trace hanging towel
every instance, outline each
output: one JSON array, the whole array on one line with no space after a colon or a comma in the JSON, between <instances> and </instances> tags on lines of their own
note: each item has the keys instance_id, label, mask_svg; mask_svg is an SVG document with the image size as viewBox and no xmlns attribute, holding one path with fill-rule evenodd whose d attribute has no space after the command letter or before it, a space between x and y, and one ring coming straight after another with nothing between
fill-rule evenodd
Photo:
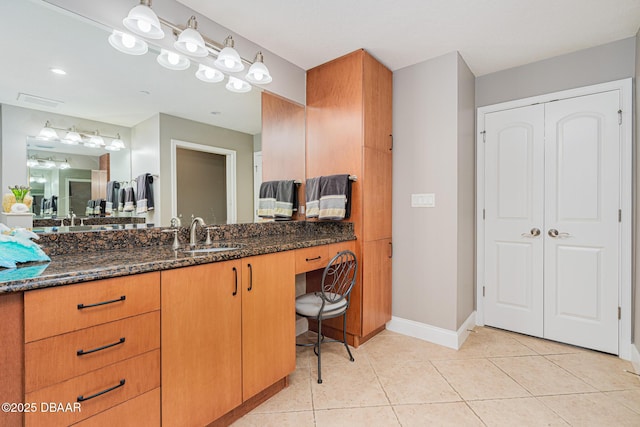
<instances>
[{"instance_id":1,"label":"hanging towel","mask_svg":"<svg viewBox=\"0 0 640 427\"><path fill-rule=\"evenodd\" d=\"M258 206L257 215L263 218L275 218L276 200L278 181L266 181L261 184L259 194Z\"/></svg>"},{"instance_id":2,"label":"hanging towel","mask_svg":"<svg viewBox=\"0 0 640 427\"><path fill-rule=\"evenodd\" d=\"M119 189L118 197L117 200L118 200L118 204L117 208L119 212L123 212L124 211L125 199L126 189L127 188L123 187Z\"/></svg>"},{"instance_id":3,"label":"hanging towel","mask_svg":"<svg viewBox=\"0 0 640 427\"><path fill-rule=\"evenodd\" d=\"M319 214L320 185L320 177L314 177L306 180L305 192L306 202L306 218L317 218Z\"/></svg>"},{"instance_id":4,"label":"hanging towel","mask_svg":"<svg viewBox=\"0 0 640 427\"><path fill-rule=\"evenodd\" d=\"M150 210L154 209L153 191L152 188L153 181L153 177L150 173L145 173L138 176L136 180L137 186L136 209L136 214L145 213Z\"/></svg>"},{"instance_id":5,"label":"hanging towel","mask_svg":"<svg viewBox=\"0 0 640 427\"><path fill-rule=\"evenodd\" d=\"M348 217L347 210L347 202L350 198L350 183L348 174L334 175L321 177L320 184L319 219L326 220L341 220Z\"/></svg>"},{"instance_id":6,"label":"hanging towel","mask_svg":"<svg viewBox=\"0 0 640 427\"><path fill-rule=\"evenodd\" d=\"M58 209L57 208L57 204L58 196L55 196L55 195L51 197L51 214L57 214Z\"/></svg>"},{"instance_id":7,"label":"hanging towel","mask_svg":"<svg viewBox=\"0 0 640 427\"><path fill-rule=\"evenodd\" d=\"M104 213L109 215L112 213L113 207L113 202L114 184L118 183L115 181L108 181L106 185L106 202L105 209Z\"/></svg>"},{"instance_id":8,"label":"hanging towel","mask_svg":"<svg viewBox=\"0 0 640 427\"><path fill-rule=\"evenodd\" d=\"M296 199L296 188L294 180L283 180L277 182L276 196L274 213L276 218L281 219L291 219L292 217Z\"/></svg>"},{"instance_id":9,"label":"hanging towel","mask_svg":"<svg viewBox=\"0 0 640 427\"><path fill-rule=\"evenodd\" d=\"M133 188L130 186L125 188L125 193L124 206L123 211L126 212L133 212L135 209L135 198Z\"/></svg>"},{"instance_id":10,"label":"hanging towel","mask_svg":"<svg viewBox=\"0 0 640 427\"><path fill-rule=\"evenodd\" d=\"M88 216L94 215L95 202L97 202L94 200L88 200L85 214Z\"/></svg>"}]
</instances>

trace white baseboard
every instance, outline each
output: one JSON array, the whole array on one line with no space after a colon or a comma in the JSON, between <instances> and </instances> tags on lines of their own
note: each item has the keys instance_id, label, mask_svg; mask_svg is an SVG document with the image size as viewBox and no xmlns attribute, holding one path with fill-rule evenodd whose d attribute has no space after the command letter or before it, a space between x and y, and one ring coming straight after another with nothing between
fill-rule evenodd
<instances>
[{"instance_id":1,"label":"white baseboard","mask_svg":"<svg viewBox=\"0 0 640 427\"><path fill-rule=\"evenodd\" d=\"M631 360L634 370L636 374L640 374L640 353L638 349L635 344L631 344Z\"/></svg>"},{"instance_id":2,"label":"white baseboard","mask_svg":"<svg viewBox=\"0 0 640 427\"><path fill-rule=\"evenodd\" d=\"M457 350L460 348L469 335L468 329L472 329L475 325L475 310L457 331L453 331L407 319L400 318L395 316L392 317L391 321L386 324L386 329L391 331L410 336Z\"/></svg>"}]
</instances>

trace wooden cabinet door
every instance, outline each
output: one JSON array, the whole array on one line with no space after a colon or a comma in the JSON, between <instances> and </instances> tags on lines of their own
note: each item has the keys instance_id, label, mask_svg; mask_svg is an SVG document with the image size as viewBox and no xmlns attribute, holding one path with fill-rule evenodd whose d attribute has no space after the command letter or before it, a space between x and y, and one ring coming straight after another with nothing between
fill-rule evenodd
<instances>
[{"instance_id":1,"label":"wooden cabinet door","mask_svg":"<svg viewBox=\"0 0 640 427\"><path fill-rule=\"evenodd\" d=\"M392 72L374 58L369 54L365 52L364 59L363 74L364 120L364 146L373 148L381 151L390 152L392 148Z\"/></svg>"},{"instance_id":2,"label":"wooden cabinet door","mask_svg":"<svg viewBox=\"0 0 640 427\"><path fill-rule=\"evenodd\" d=\"M246 400L289 374L295 370L295 262L294 251L283 252L247 258L242 260L242 320L243 400Z\"/></svg>"},{"instance_id":3,"label":"wooden cabinet door","mask_svg":"<svg viewBox=\"0 0 640 427\"><path fill-rule=\"evenodd\" d=\"M242 403L241 314L241 284L240 261L229 261L163 271L161 285L162 303L161 331L162 345L162 426L200 426L208 424Z\"/></svg>"},{"instance_id":4,"label":"wooden cabinet door","mask_svg":"<svg viewBox=\"0 0 640 427\"><path fill-rule=\"evenodd\" d=\"M363 243L363 282L362 293L363 315L363 336L367 335L391 320L392 283L392 244L391 239L383 239Z\"/></svg>"},{"instance_id":5,"label":"wooden cabinet door","mask_svg":"<svg viewBox=\"0 0 640 427\"><path fill-rule=\"evenodd\" d=\"M390 151L382 151L366 147L364 149L364 176L362 180L362 185L364 186L363 197L363 216L364 242L368 241L391 238L392 234L392 155Z\"/></svg>"}]
</instances>

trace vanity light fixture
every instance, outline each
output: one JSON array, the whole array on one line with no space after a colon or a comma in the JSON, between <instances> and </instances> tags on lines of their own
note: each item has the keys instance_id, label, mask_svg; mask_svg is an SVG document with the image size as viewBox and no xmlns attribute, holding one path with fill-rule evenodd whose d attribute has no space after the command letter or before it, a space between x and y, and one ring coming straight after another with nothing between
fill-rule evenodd
<instances>
[{"instance_id":1,"label":"vanity light fixture","mask_svg":"<svg viewBox=\"0 0 640 427\"><path fill-rule=\"evenodd\" d=\"M220 71L216 69L210 67L203 64L199 64L198 72L197 70L196 77L200 80L204 82L212 83L216 83L224 80L224 74Z\"/></svg>"},{"instance_id":2,"label":"vanity light fixture","mask_svg":"<svg viewBox=\"0 0 640 427\"><path fill-rule=\"evenodd\" d=\"M243 70L244 66L240 57L238 53L234 48L234 42L233 37L229 35L224 42L224 47L218 54L218 56L214 63L217 67L223 71L230 72L238 72Z\"/></svg>"},{"instance_id":3,"label":"vanity light fixture","mask_svg":"<svg viewBox=\"0 0 640 427\"><path fill-rule=\"evenodd\" d=\"M89 139L88 143L86 141L83 145L93 147L98 147L105 146L105 144L104 140L100 135L98 130L96 130L94 135L92 135ZM88 145L89 142L92 145Z\"/></svg>"},{"instance_id":4,"label":"vanity light fixture","mask_svg":"<svg viewBox=\"0 0 640 427\"><path fill-rule=\"evenodd\" d=\"M47 140L51 140L58 139L58 135L56 131L52 128L50 122L46 121L45 125L40 131L37 137L39 139Z\"/></svg>"},{"instance_id":5,"label":"vanity light fixture","mask_svg":"<svg viewBox=\"0 0 640 427\"><path fill-rule=\"evenodd\" d=\"M151 39L162 39L164 36L164 32L161 27L159 18L151 8L151 0L141 0L140 4L131 9L126 18L124 18L123 23L127 29L138 35Z\"/></svg>"},{"instance_id":6,"label":"vanity light fixture","mask_svg":"<svg viewBox=\"0 0 640 427\"><path fill-rule=\"evenodd\" d=\"M245 93L251 91L251 85L248 83L242 80L232 76L229 76L229 80L225 87L231 92L240 93Z\"/></svg>"},{"instance_id":7,"label":"vanity light fixture","mask_svg":"<svg viewBox=\"0 0 640 427\"><path fill-rule=\"evenodd\" d=\"M112 140L112 142L108 145L104 147L106 150L113 151L118 151L125 148L125 145L121 138L119 134L117 134L116 139Z\"/></svg>"},{"instance_id":8,"label":"vanity light fixture","mask_svg":"<svg viewBox=\"0 0 640 427\"><path fill-rule=\"evenodd\" d=\"M123 53L134 55L142 55L148 53L148 46L146 42L130 34L114 29L108 40L111 46Z\"/></svg>"},{"instance_id":9,"label":"vanity light fixture","mask_svg":"<svg viewBox=\"0 0 640 427\"><path fill-rule=\"evenodd\" d=\"M190 65L190 60L187 58L179 54L165 49L161 49L161 53L157 56L157 62L164 67L171 70L176 70L178 71L187 69Z\"/></svg>"},{"instance_id":10,"label":"vanity light fixture","mask_svg":"<svg viewBox=\"0 0 640 427\"><path fill-rule=\"evenodd\" d=\"M81 141L82 143L82 138L78 132L77 133L74 125L67 133L64 139L61 140L62 143L70 145L78 145Z\"/></svg>"},{"instance_id":11,"label":"vanity light fixture","mask_svg":"<svg viewBox=\"0 0 640 427\"><path fill-rule=\"evenodd\" d=\"M60 75L65 75L67 74L65 70L61 69L62 68L52 67L54 68L50 68L50 71L55 74Z\"/></svg>"},{"instance_id":12,"label":"vanity light fixture","mask_svg":"<svg viewBox=\"0 0 640 427\"><path fill-rule=\"evenodd\" d=\"M191 16L187 24L187 28L180 33L174 45L177 50L185 54L196 57L204 57L208 56L209 52L201 35L197 30L197 21L195 16Z\"/></svg>"},{"instance_id":13,"label":"vanity light fixture","mask_svg":"<svg viewBox=\"0 0 640 427\"><path fill-rule=\"evenodd\" d=\"M71 166L66 158L65 161L60 163L59 168L60 169L67 169L71 168Z\"/></svg>"},{"instance_id":14,"label":"vanity light fixture","mask_svg":"<svg viewBox=\"0 0 640 427\"><path fill-rule=\"evenodd\" d=\"M253 64L251 65L247 74L246 79L250 82L256 84L267 84L271 82L272 78L266 66L264 65L262 52L258 52L255 57Z\"/></svg>"},{"instance_id":15,"label":"vanity light fixture","mask_svg":"<svg viewBox=\"0 0 640 427\"><path fill-rule=\"evenodd\" d=\"M39 165L39 161L34 157L29 157L27 160L27 167L35 167Z\"/></svg>"},{"instance_id":16,"label":"vanity light fixture","mask_svg":"<svg viewBox=\"0 0 640 427\"><path fill-rule=\"evenodd\" d=\"M46 159L48 160L44 160L41 164L43 168L50 169L55 168L55 166L56 166L54 161L50 159Z\"/></svg>"}]
</instances>

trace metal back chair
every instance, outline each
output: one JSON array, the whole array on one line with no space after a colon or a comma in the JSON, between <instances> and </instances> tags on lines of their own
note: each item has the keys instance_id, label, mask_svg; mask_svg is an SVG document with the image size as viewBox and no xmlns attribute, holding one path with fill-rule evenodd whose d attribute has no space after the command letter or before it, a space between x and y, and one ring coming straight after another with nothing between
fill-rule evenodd
<instances>
[{"instance_id":1,"label":"metal back chair","mask_svg":"<svg viewBox=\"0 0 640 427\"><path fill-rule=\"evenodd\" d=\"M314 352L318 358L318 383L322 383L321 372L321 342L342 342L347 350L350 361L354 361L346 340L346 314L350 301L350 294L355 284L357 276L358 264L355 254L351 251L346 250L338 253L331 259L323 271L321 288L319 292L308 293L296 298L296 314L316 320L318 325L318 338L316 343L310 344L297 344L301 345L314 345ZM322 320L338 317L343 315L343 340L325 340L322 334Z\"/></svg>"}]
</instances>

